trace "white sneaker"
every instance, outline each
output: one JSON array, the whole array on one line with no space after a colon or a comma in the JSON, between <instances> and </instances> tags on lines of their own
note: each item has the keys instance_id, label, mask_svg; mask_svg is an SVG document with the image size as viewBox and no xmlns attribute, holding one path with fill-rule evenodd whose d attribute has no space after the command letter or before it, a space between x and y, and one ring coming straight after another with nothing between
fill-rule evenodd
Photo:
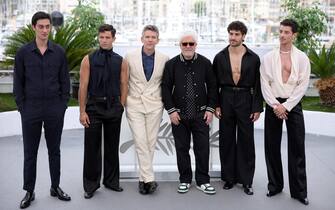
<instances>
[{"instance_id":1,"label":"white sneaker","mask_svg":"<svg viewBox=\"0 0 335 210\"><path fill-rule=\"evenodd\" d=\"M179 194L180 193L184 193L188 192L191 185L190 183L180 183L177 190Z\"/></svg>"},{"instance_id":2,"label":"white sneaker","mask_svg":"<svg viewBox=\"0 0 335 210\"><path fill-rule=\"evenodd\" d=\"M197 190L198 189L207 194L211 194L211 195L216 193L216 191L214 187L210 185L212 184L208 183L205 183L207 184L203 184L199 186L197 186Z\"/></svg>"}]
</instances>

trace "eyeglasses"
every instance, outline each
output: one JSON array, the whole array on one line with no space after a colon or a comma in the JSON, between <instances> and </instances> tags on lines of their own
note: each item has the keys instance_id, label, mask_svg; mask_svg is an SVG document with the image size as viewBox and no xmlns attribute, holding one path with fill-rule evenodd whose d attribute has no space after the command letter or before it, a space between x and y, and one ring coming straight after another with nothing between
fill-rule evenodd
<instances>
[{"instance_id":1,"label":"eyeglasses","mask_svg":"<svg viewBox=\"0 0 335 210\"><path fill-rule=\"evenodd\" d=\"M191 46L191 47L195 45L195 42L184 42L180 44L185 47L188 45Z\"/></svg>"}]
</instances>

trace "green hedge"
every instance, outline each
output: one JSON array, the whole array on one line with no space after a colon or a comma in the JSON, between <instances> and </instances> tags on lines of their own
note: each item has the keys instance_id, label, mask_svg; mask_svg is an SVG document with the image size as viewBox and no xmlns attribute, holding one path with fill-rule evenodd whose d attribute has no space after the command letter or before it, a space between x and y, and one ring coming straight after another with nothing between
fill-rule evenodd
<instances>
[{"instance_id":1,"label":"green hedge","mask_svg":"<svg viewBox=\"0 0 335 210\"><path fill-rule=\"evenodd\" d=\"M304 110L316 111L329 112L334 112L335 114L335 107L331 107L322 105L321 106L319 97L304 97L303 100L303 106ZM0 93L0 112L16 110L16 105L12 94L8 93ZM78 101L75 99L71 98L68 105L71 106L78 106Z\"/></svg>"}]
</instances>

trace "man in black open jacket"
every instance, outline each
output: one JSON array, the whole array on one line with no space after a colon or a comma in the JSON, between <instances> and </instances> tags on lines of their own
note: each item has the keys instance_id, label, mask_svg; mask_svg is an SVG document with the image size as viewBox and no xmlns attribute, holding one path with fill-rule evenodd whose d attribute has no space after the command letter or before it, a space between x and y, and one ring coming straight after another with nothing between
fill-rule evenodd
<instances>
[{"instance_id":1,"label":"man in black open jacket","mask_svg":"<svg viewBox=\"0 0 335 210\"><path fill-rule=\"evenodd\" d=\"M178 193L186 193L188 190L192 181L192 175L190 155L189 154L191 135L193 136L193 145L196 163L195 179L196 179L197 188L207 194L215 194L215 189L209 183L210 178L208 174L209 166L209 124L212 120L213 113L217 102L216 85L215 77L212 68L211 62L203 56L195 52L197 41L197 37L195 33L191 32L186 32L181 36L180 43L181 53L170 60L166 63L163 76L162 87L162 95L165 108L168 112L171 121L172 131L174 137L177 156L177 163L180 176L180 183L178 189Z\"/></svg>"},{"instance_id":2,"label":"man in black open jacket","mask_svg":"<svg viewBox=\"0 0 335 210\"><path fill-rule=\"evenodd\" d=\"M260 61L259 57L245 45L243 43L248 28L240 21L234 21L228 26L229 40L230 45L216 55L213 62L213 69L217 78L219 94L219 102L220 106L216 109L216 115L220 120L220 135L219 144L221 167L221 178L226 182L223 188L227 190L232 188L236 182L243 184L244 192L249 195L253 195L252 183L254 174L255 166L254 129L254 122L259 118L260 114L263 110L262 97L260 86L260 72L259 74Z\"/></svg>"}]
</instances>

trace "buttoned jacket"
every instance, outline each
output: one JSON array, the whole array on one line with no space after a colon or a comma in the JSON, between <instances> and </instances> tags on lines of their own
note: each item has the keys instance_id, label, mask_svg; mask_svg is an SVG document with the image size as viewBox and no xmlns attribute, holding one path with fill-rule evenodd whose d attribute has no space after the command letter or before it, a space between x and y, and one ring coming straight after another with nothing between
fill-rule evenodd
<instances>
[{"instance_id":1,"label":"buttoned jacket","mask_svg":"<svg viewBox=\"0 0 335 210\"><path fill-rule=\"evenodd\" d=\"M126 107L132 109L143 109L143 105L145 110L140 110L148 113L159 109L163 108L162 98L161 91L161 85L163 72L165 64L169 58L165 55L161 53L156 50L154 57L154 67L152 75L149 81L146 79L143 67L142 58L142 48L134 51L127 54L125 58L128 63L129 72L128 93Z\"/></svg>"}]
</instances>

